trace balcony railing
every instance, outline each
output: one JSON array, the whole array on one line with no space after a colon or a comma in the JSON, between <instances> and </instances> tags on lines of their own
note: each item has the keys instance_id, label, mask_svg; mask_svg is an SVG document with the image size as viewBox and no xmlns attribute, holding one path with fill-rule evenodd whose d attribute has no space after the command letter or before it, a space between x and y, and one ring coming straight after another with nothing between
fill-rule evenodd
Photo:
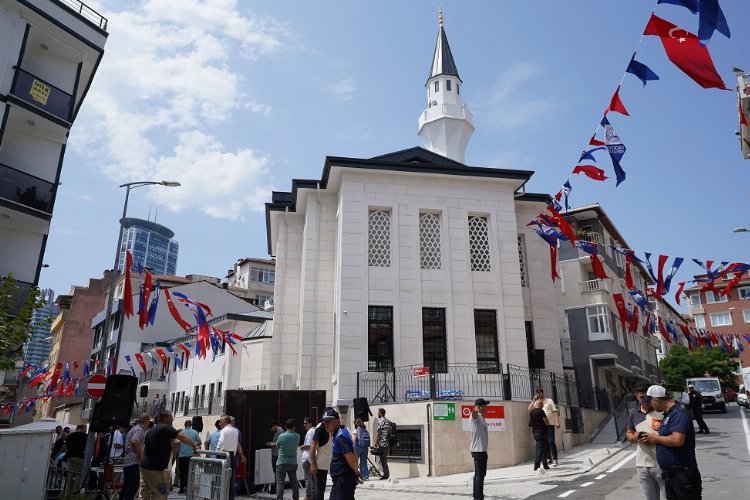
<instances>
[{"instance_id":1,"label":"balcony railing","mask_svg":"<svg viewBox=\"0 0 750 500\"><path fill-rule=\"evenodd\" d=\"M57 0L58 3L62 4L79 15L87 21L97 26L101 29L106 31L108 22L109 21L96 11L79 0Z\"/></svg>"},{"instance_id":2,"label":"balcony railing","mask_svg":"<svg viewBox=\"0 0 750 500\"><path fill-rule=\"evenodd\" d=\"M582 232L576 236L580 239L580 240L595 243L601 246L602 242L602 238L600 234L592 231L593 232Z\"/></svg>"},{"instance_id":3,"label":"balcony railing","mask_svg":"<svg viewBox=\"0 0 750 500\"><path fill-rule=\"evenodd\" d=\"M28 174L9 166L0 163L0 197L41 211L50 214L52 213L52 202L55 191L55 185L32 175Z\"/></svg>"},{"instance_id":4,"label":"balcony railing","mask_svg":"<svg viewBox=\"0 0 750 500\"><path fill-rule=\"evenodd\" d=\"M608 291L607 284L598 279L591 280L585 281L581 283L583 293L592 293L602 291Z\"/></svg>"},{"instance_id":5,"label":"balcony railing","mask_svg":"<svg viewBox=\"0 0 750 500\"><path fill-rule=\"evenodd\" d=\"M11 94L24 101L66 122L71 122L71 117L73 100L72 96L51 84L16 66L16 72L11 90Z\"/></svg>"}]
</instances>

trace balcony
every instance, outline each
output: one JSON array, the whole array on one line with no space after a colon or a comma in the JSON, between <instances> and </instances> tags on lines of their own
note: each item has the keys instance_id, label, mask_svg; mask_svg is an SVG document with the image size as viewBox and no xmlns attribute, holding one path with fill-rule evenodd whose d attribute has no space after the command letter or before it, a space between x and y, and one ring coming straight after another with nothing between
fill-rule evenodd
<instances>
[{"instance_id":1,"label":"balcony","mask_svg":"<svg viewBox=\"0 0 750 500\"><path fill-rule=\"evenodd\" d=\"M9 166L0 163L0 197L43 212L48 214L52 214L53 201L55 190L55 185L32 175L28 174Z\"/></svg>"},{"instance_id":2,"label":"balcony","mask_svg":"<svg viewBox=\"0 0 750 500\"><path fill-rule=\"evenodd\" d=\"M577 238L583 241L594 243L598 245L602 245L602 237L599 233L590 231L586 231L578 234Z\"/></svg>"},{"instance_id":3,"label":"balcony","mask_svg":"<svg viewBox=\"0 0 750 500\"><path fill-rule=\"evenodd\" d=\"M86 21L104 31L107 29L108 20L96 11L79 0L56 0L56 2L75 12Z\"/></svg>"},{"instance_id":4,"label":"balcony","mask_svg":"<svg viewBox=\"0 0 750 500\"><path fill-rule=\"evenodd\" d=\"M69 94L51 84L20 68L15 66L16 71L10 93L18 99L23 101L51 115L60 120L52 120L57 122L61 120L60 124L69 127L71 120L73 97Z\"/></svg>"},{"instance_id":5,"label":"balcony","mask_svg":"<svg viewBox=\"0 0 750 500\"><path fill-rule=\"evenodd\" d=\"M582 289L582 293L594 293L604 291L609 291L609 286L607 282L597 279L582 282L581 285Z\"/></svg>"}]
</instances>

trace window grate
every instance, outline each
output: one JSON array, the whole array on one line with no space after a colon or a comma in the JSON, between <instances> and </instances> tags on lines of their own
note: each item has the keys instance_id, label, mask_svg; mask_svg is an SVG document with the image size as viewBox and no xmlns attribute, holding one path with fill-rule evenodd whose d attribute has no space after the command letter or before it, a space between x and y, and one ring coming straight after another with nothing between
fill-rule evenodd
<instances>
[{"instance_id":1,"label":"window grate","mask_svg":"<svg viewBox=\"0 0 750 500\"><path fill-rule=\"evenodd\" d=\"M470 216L468 220L469 230L470 248L471 270L487 272L491 271L491 266L487 217L474 216Z\"/></svg>"},{"instance_id":2,"label":"window grate","mask_svg":"<svg viewBox=\"0 0 750 500\"><path fill-rule=\"evenodd\" d=\"M390 258L391 254L391 215L389 211L379 210L370 210L369 215L369 237L368 250L369 252L368 265L374 267L390 267L391 262Z\"/></svg>"},{"instance_id":3,"label":"window grate","mask_svg":"<svg viewBox=\"0 0 750 500\"><path fill-rule=\"evenodd\" d=\"M481 374L496 374L501 373L500 370L498 348L496 310L474 310L475 336L477 359L477 371Z\"/></svg>"},{"instance_id":4,"label":"window grate","mask_svg":"<svg viewBox=\"0 0 750 500\"><path fill-rule=\"evenodd\" d=\"M423 337L423 348L424 366L429 367L431 373L447 373L447 340L445 308L422 308L422 315Z\"/></svg>"},{"instance_id":5,"label":"window grate","mask_svg":"<svg viewBox=\"0 0 750 500\"><path fill-rule=\"evenodd\" d=\"M420 215L420 260L422 269L441 269L440 219L438 214L424 213Z\"/></svg>"},{"instance_id":6,"label":"window grate","mask_svg":"<svg viewBox=\"0 0 750 500\"><path fill-rule=\"evenodd\" d=\"M518 239L518 250L520 270L520 276L521 286L524 287L528 286L526 274L525 253L525 243L522 235L519 235L517 239Z\"/></svg>"},{"instance_id":7,"label":"window grate","mask_svg":"<svg viewBox=\"0 0 750 500\"><path fill-rule=\"evenodd\" d=\"M393 309L389 306L368 306L368 371L374 372L387 371L391 371L394 369L393 342Z\"/></svg>"}]
</instances>

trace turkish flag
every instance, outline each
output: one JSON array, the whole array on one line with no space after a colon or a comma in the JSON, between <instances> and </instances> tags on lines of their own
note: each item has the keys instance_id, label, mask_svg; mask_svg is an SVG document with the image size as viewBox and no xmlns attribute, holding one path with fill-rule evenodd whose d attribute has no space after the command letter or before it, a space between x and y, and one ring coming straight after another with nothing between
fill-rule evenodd
<instances>
[{"instance_id":1,"label":"turkish flag","mask_svg":"<svg viewBox=\"0 0 750 500\"><path fill-rule=\"evenodd\" d=\"M583 173L588 177L594 180L599 181L605 181L608 177L604 174L604 170L597 167L593 165L578 165L573 169L572 173L576 174Z\"/></svg>"},{"instance_id":2,"label":"turkish flag","mask_svg":"<svg viewBox=\"0 0 750 500\"><path fill-rule=\"evenodd\" d=\"M130 272L133 262L133 258L130 252L126 250L125 278L123 297L124 303L124 313L127 318L131 317L133 314L132 288L130 278Z\"/></svg>"},{"instance_id":3,"label":"turkish flag","mask_svg":"<svg viewBox=\"0 0 750 500\"><path fill-rule=\"evenodd\" d=\"M619 293L615 293L611 295L615 301L616 306L618 313L621 325L623 331L626 332L627 330L626 326L628 318L627 309L624 300L623 295Z\"/></svg>"},{"instance_id":4,"label":"turkish flag","mask_svg":"<svg viewBox=\"0 0 750 500\"><path fill-rule=\"evenodd\" d=\"M708 50L705 46L701 45L699 37L653 14L652 15L643 35L654 35L659 36L669 60L686 74L704 88L716 88L728 90L717 72Z\"/></svg>"},{"instance_id":5,"label":"turkish flag","mask_svg":"<svg viewBox=\"0 0 750 500\"><path fill-rule=\"evenodd\" d=\"M144 375L147 371L142 354L137 352L134 356L136 360L142 369L144 373Z\"/></svg>"},{"instance_id":6,"label":"turkish flag","mask_svg":"<svg viewBox=\"0 0 750 500\"><path fill-rule=\"evenodd\" d=\"M606 273L602 264L597 254L591 254L589 255L595 277L599 279L607 279L609 278Z\"/></svg>"}]
</instances>

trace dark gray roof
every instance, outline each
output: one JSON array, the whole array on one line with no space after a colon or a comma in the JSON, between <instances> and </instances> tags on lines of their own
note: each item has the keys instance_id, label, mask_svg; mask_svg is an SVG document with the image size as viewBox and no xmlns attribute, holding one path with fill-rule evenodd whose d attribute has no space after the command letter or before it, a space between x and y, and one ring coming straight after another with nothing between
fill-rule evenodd
<instances>
[{"instance_id":1,"label":"dark gray roof","mask_svg":"<svg viewBox=\"0 0 750 500\"><path fill-rule=\"evenodd\" d=\"M454 75L460 78L444 29L441 25L440 27L440 31L437 38L435 50L429 76L428 79L441 74L446 75Z\"/></svg>"}]
</instances>

